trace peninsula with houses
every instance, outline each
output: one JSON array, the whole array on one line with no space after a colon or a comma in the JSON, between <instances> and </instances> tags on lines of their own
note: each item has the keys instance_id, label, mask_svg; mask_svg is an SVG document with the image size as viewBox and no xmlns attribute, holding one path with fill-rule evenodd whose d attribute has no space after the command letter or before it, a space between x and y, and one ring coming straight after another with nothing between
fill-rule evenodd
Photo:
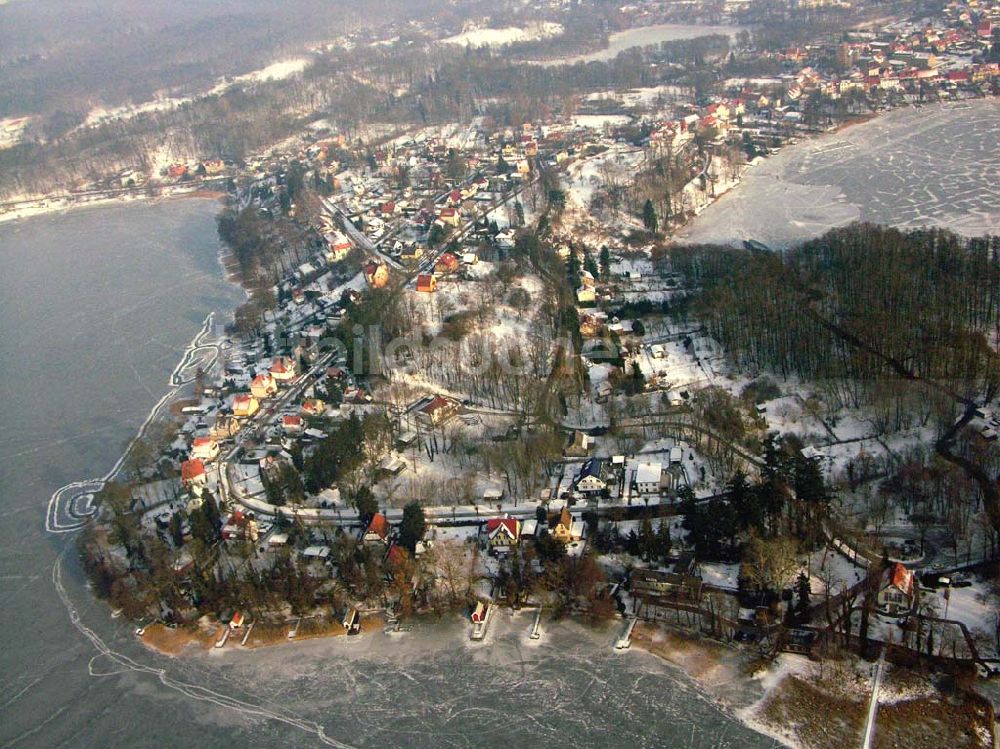
<instances>
[{"instance_id":1,"label":"peninsula with houses","mask_svg":"<svg viewBox=\"0 0 1000 749\"><path fill-rule=\"evenodd\" d=\"M559 64L530 33L503 44L426 40L405 44L364 38L317 53L314 69L356 58L378 94L377 121L348 122L333 111L311 112L276 145L234 159L220 152L170 160L154 173L125 170L80 187L84 191L221 188L227 197L217 222L228 274L248 292L231 321L148 421L107 480L60 494L53 513L79 534L79 553L94 590L151 648L188 657L199 648L239 651L322 636L400 636L429 620L464 617L470 641L485 649L495 618L528 608L527 641L544 640L548 622L571 616L606 634L609 649L643 648L684 666L690 653L738 666L738 678L771 680L766 696L741 718L785 743L806 747L854 746L869 732L877 746L988 747L995 741L994 707L982 690L1000 671L1000 440L1000 235L967 238L939 228L899 229L856 222L780 251L750 236L740 247L681 244L674 235L770 155L892 110L967 105L1000 92L1000 6L987 3L901 4L885 19L880 5L813 2L782 10L728 0L713 11L739 31L633 48L608 61ZM572 34L595 4L543 3L524 13L555 37ZM681 20L660 4L643 0L615 10L616 23L647 26ZM424 83L401 84L400 67L436 66ZM8 141L25 137L22 124L0 123ZM318 74L305 73L300 87L318 86Z\"/></svg>"}]
</instances>

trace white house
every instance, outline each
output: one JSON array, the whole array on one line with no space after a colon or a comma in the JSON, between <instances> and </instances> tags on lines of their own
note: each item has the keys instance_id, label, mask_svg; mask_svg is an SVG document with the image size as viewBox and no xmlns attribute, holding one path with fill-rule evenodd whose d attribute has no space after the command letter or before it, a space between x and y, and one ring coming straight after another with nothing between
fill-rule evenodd
<instances>
[{"instance_id":1,"label":"white house","mask_svg":"<svg viewBox=\"0 0 1000 749\"><path fill-rule=\"evenodd\" d=\"M638 464L635 474L635 481L639 494L658 494L661 490L662 466L660 462L646 462Z\"/></svg>"},{"instance_id":2,"label":"white house","mask_svg":"<svg viewBox=\"0 0 1000 749\"><path fill-rule=\"evenodd\" d=\"M200 437L193 440L191 448L191 453L192 457L204 460L214 460L219 454L219 446L215 439L208 437Z\"/></svg>"},{"instance_id":3,"label":"white house","mask_svg":"<svg viewBox=\"0 0 1000 749\"><path fill-rule=\"evenodd\" d=\"M912 610L917 590L913 572L897 562L890 567L887 571L878 594L877 603L879 610L883 611L892 615L907 613Z\"/></svg>"},{"instance_id":4,"label":"white house","mask_svg":"<svg viewBox=\"0 0 1000 749\"><path fill-rule=\"evenodd\" d=\"M576 490L585 494L593 494L602 492L607 489L607 484L604 478L604 463L599 459L591 459L585 462L576 480Z\"/></svg>"}]
</instances>

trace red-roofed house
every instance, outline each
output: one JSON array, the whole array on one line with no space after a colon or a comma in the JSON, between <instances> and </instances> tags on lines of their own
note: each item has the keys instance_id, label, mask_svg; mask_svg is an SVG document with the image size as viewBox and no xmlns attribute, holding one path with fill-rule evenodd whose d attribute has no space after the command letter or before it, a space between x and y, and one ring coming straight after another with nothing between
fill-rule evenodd
<instances>
[{"instance_id":1,"label":"red-roofed house","mask_svg":"<svg viewBox=\"0 0 1000 749\"><path fill-rule=\"evenodd\" d=\"M437 220L443 224L445 224L456 227L460 224L460 216L458 211L453 207L445 207L440 210Z\"/></svg>"},{"instance_id":2,"label":"red-roofed house","mask_svg":"<svg viewBox=\"0 0 1000 749\"><path fill-rule=\"evenodd\" d=\"M291 433L298 433L302 431L303 425L303 421L301 415L287 415L287 414L282 417L282 429L286 434Z\"/></svg>"},{"instance_id":3,"label":"red-roofed house","mask_svg":"<svg viewBox=\"0 0 1000 749\"><path fill-rule=\"evenodd\" d=\"M444 252L437 261L434 268L436 273L449 273L457 271L461 265L459 259L454 253L448 252Z\"/></svg>"},{"instance_id":4,"label":"red-roofed house","mask_svg":"<svg viewBox=\"0 0 1000 749\"><path fill-rule=\"evenodd\" d=\"M459 190L452 190L448 197L448 202L452 205L458 205L462 202L463 198L463 193Z\"/></svg>"},{"instance_id":5,"label":"red-roofed house","mask_svg":"<svg viewBox=\"0 0 1000 749\"><path fill-rule=\"evenodd\" d=\"M313 398L304 400L301 407L302 413L312 416L318 416L324 414L326 409L326 405L323 400L316 398Z\"/></svg>"},{"instance_id":6,"label":"red-roofed house","mask_svg":"<svg viewBox=\"0 0 1000 749\"><path fill-rule=\"evenodd\" d=\"M207 481L206 469L202 460L195 458L181 463L181 478L183 483L190 487L199 487L204 486Z\"/></svg>"},{"instance_id":7,"label":"red-roofed house","mask_svg":"<svg viewBox=\"0 0 1000 749\"><path fill-rule=\"evenodd\" d=\"M454 401L448 398L438 395L433 398L429 403L421 408L417 414L419 418L433 426L439 425L445 422L454 416L458 410L458 404Z\"/></svg>"},{"instance_id":8,"label":"red-roofed house","mask_svg":"<svg viewBox=\"0 0 1000 749\"><path fill-rule=\"evenodd\" d=\"M887 571L878 595L877 603L879 609L892 615L907 613L912 610L916 599L917 587L913 572L900 563L894 563Z\"/></svg>"},{"instance_id":9,"label":"red-roofed house","mask_svg":"<svg viewBox=\"0 0 1000 749\"><path fill-rule=\"evenodd\" d=\"M328 247L327 258L330 262L336 262L344 259L350 253L352 246L348 239L341 232L335 232L327 236Z\"/></svg>"},{"instance_id":10,"label":"red-roofed house","mask_svg":"<svg viewBox=\"0 0 1000 749\"><path fill-rule=\"evenodd\" d=\"M486 521L486 533L490 549L497 551L506 551L513 547L518 545L520 536L521 526L520 521L514 518L504 517L506 518L492 518Z\"/></svg>"},{"instance_id":11,"label":"red-roofed house","mask_svg":"<svg viewBox=\"0 0 1000 749\"><path fill-rule=\"evenodd\" d=\"M219 446L215 439L208 437L200 437L193 440L191 448L191 453L192 457L203 460L214 460L219 454Z\"/></svg>"},{"instance_id":12,"label":"red-roofed house","mask_svg":"<svg viewBox=\"0 0 1000 749\"><path fill-rule=\"evenodd\" d=\"M250 384L251 394L257 399L262 400L271 397L277 393L278 387L276 382L270 373L261 373L254 377Z\"/></svg>"},{"instance_id":13,"label":"red-roofed house","mask_svg":"<svg viewBox=\"0 0 1000 749\"><path fill-rule=\"evenodd\" d=\"M424 293L432 293L436 291L437 282L435 277L430 274L421 274L417 276L416 283L416 291Z\"/></svg>"},{"instance_id":14,"label":"red-roofed house","mask_svg":"<svg viewBox=\"0 0 1000 749\"><path fill-rule=\"evenodd\" d=\"M376 513L372 518L361 539L363 543L369 545L381 543L382 544L389 544L390 526L386 517L381 513Z\"/></svg>"},{"instance_id":15,"label":"red-roofed house","mask_svg":"<svg viewBox=\"0 0 1000 749\"><path fill-rule=\"evenodd\" d=\"M288 357L277 357L269 370L270 375L278 382L287 382L295 378L297 374L297 367L295 359Z\"/></svg>"}]
</instances>

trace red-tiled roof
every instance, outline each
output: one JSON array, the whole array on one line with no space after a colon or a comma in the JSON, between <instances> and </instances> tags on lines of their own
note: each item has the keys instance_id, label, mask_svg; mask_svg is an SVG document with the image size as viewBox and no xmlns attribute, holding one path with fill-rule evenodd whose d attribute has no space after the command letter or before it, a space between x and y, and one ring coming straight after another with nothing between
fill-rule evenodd
<instances>
[{"instance_id":1,"label":"red-tiled roof","mask_svg":"<svg viewBox=\"0 0 1000 749\"><path fill-rule=\"evenodd\" d=\"M202 459L194 459L181 462L181 474L182 480L187 481L194 479L205 474L205 467Z\"/></svg>"},{"instance_id":2,"label":"red-tiled roof","mask_svg":"<svg viewBox=\"0 0 1000 749\"><path fill-rule=\"evenodd\" d=\"M518 523L516 519L512 518L492 518L487 520L486 527L488 536L492 538L495 533L501 528L505 528L511 538L518 539Z\"/></svg>"},{"instance_id":3,"label":"red-tiled roof","mask_svg":"<svg viewBox=\"0 0 1000 749\"><path fill-rule=\"evenodd\" d=\"M371 520L365 534L371 533L375 534L384 539L388 537L390 527L387 519L382 513L376 513Z\"/></svg>"},{"instance_id":4,"label":"red-tiled roof","mask_svg":"<svg viewBox=\"0 0 1000 749\"><path fill-rule=\"evenodd\" d=\"M437 395L431 401L420 410L425 413L431 414L438 410L450 406L450 401L443 396Z\"/></svg>"},{"instance_id":5,"label":"red-tiled roof","mask_svg":"<svg viewBox=\"0 0 1000 749\"><path fill-rule=\"evenodd\" d=\"M913 593L913 573L901 564L897 562L890 568L889 575L890 584L897 588L909 596Z\"/></svg>"}]
</instances>

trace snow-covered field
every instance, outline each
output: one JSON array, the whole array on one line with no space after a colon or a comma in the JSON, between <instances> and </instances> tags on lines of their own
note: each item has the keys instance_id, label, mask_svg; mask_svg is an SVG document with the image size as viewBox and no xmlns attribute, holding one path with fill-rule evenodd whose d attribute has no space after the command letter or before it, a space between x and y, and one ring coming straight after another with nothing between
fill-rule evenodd
<instances>
[{"instance_id":1,"label":"snow-covered field","mask_svg":"<svg viewBox=\"0 0 1000 749\"><path fill-rule=\"evenodd\" d=\"M686 87L671 85L662 85L651 87L643 87L621 92L611 91L602 91L589 94L584 100L591 102L613 100L617 101L627 108L649 107L655 104L660 100L666 102L683 97L691 96L691 89Z\"/></svg>"},{"instance_id":2,"label":"snow-covered field","mask_svg":"<svg viewBox=\"0 0 1000 749\"><path fill-rule=\"evenodd\" d=\"M1000 169L1000 100L982 100L898 110L841 132L789 147L749 171L740 187L707 209L676 237L685 242L736 244L750 237L780 249L859 219L911 228L935 224L971 236L1000 230L1000 191L995 178Z\"/></svg>"},{"instance_id":3,"label":"snow-covered field","mask_svg":"<svg viewBox=\"0 0 1000 749\"><path fill-rule=\"evenodd\" d=\"M625 115L575 115L572 120L573 124L578 127L590 129L602 129L608 126L620 126L626 124L632 119Z\"/></svg>"},{"instance_id":4,"label":"snow-covered field","mask_svg":"<svg viewBox=\"0 0 1000 749\"><path fill-rule=\"evenodd\" d=\"M518 43L541 40L556 37L562 34L564 29L561 25L556 23L546 22L523 27L485 28L475 28L469 29L458 35L442 39L440 43L464 46L479 47L483 46L500 47Z\"/></svg>"}]
</instances>

